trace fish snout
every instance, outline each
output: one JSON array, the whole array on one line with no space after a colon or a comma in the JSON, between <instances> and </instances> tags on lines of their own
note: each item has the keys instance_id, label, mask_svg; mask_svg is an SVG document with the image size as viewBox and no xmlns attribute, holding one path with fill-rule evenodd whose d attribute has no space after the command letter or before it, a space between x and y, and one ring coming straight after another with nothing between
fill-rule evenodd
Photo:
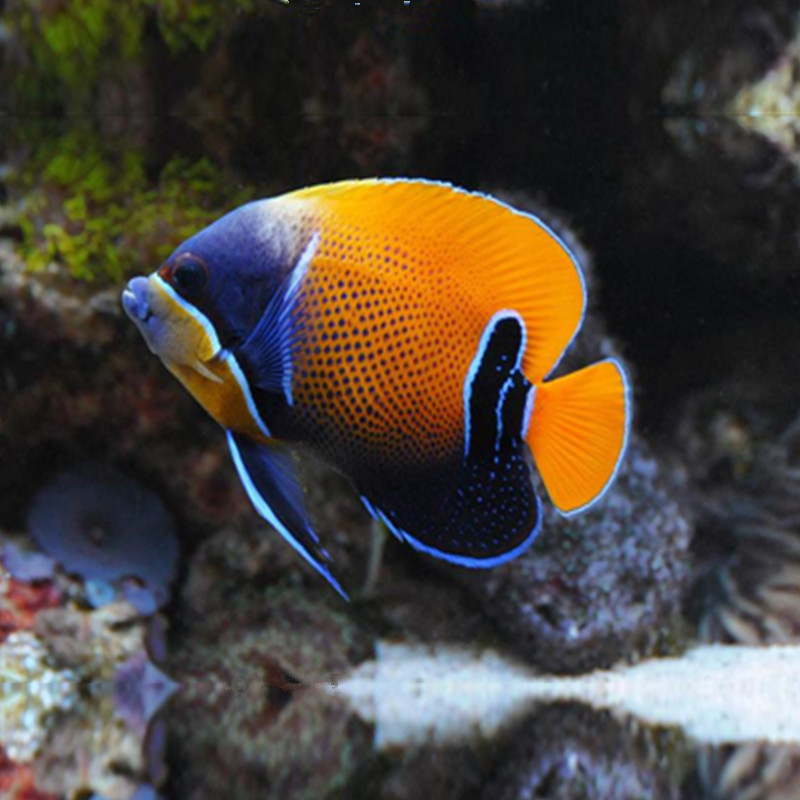
<instances>
[{"instance_id":1,"label":"fish snout","mask_svg":"<svg viewBox=\"0 0 800 800\"><path fill-rule=\"evenodd\" d=\"M130 280L127 286L123 291L121 299L124 310L131 320L138 325L147 321L153 312L150 306L148 299L149 279L140 276Z\"/></svg>"}]
</instances>

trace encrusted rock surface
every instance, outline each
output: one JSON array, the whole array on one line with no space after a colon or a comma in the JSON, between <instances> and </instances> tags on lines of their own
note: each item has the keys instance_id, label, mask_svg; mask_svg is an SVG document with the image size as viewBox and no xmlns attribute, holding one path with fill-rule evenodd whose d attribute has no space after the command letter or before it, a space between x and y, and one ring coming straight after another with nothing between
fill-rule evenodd
<instances>
[{"instance_id":1,"label":"encrusted rock surface","mask_svg":"<svg viewBox=\"0 0 800 800\"><path fill-rule=\"evenodd\" d=\"M683 635L679 612L688 574L687 557L691 528L660 477L658 463L646 446L634 438L616 482L602 503L582 515L564 520L551 508L546 509L541 536L528 551L512 562L480 575L465 575L464 580L477 595L510 646L544 671L573 672L608 666L619 660L679 648Z\"/></svg>"},{"instance_id":2,"label":"encrusted rock surface","mask_svg":"<svg viewBox=\"0 0 800 800\"><path fill-rule=\"evenodd\" d=\"M621 723L606 713L591 712L580 706L566 704L548 707L530 717L509 736L510 751L493 780L488 783L480 797L484 800L533 800L546 797L550 800L631 800L644 797L654 800L678 800L681 796L681 777L686 765L678 737L636 732L632 726ZM664 753L669 753L670 761L664 763Z\"/></svg>"},{"instance_id":3,"label":"encrusted rock surface","mask_svg":"<svg viewBox=\"0 0 800 800\"><path fill-rule=\"evenodd\" d=\"M266 788L286 799L324 797L334 788L346 784L370 752L371 732L340 700L325 693L314 683L335 681L345 671L372 654L371 641L338 609L301 591L289 589L253 590L243 586L241 592L215 611L193 621L194 629L186 630L169 661L170 671L181 676L182 687L175 697L165 720L168 745L176 762L172 787L178 796L199 798L230 797L239 800L261 797Z\"/></svg>"},{"instance_id":4,"label":"encrusted rock surface","mask_svg":"<svg viewBox=\"0 0 800 800\"><path fill-rule=\"evenodd\" d=\"M691 495L696 505L698 567L689 607L702 639L752 645L797 643L800 639L800 514L798 460L800 449L800 427L797 422L773 439L763 440L757 423L749 427L744 418L727 422L734 431L721 439L728 447L722 447L712 432L702 439L707 443L694 469L690 469L687 482L695 487Z\"/></svg>"}]
</instances>

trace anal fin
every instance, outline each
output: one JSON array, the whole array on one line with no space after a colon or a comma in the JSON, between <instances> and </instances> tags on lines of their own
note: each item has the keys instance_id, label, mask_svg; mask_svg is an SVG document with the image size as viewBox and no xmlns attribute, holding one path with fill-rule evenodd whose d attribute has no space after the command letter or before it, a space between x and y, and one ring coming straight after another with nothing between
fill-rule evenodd
<instances>
[{"instance_id":1,"label":"anal fin","mask_svg":"<svg viewBox=\"0 0 800 800\"><path fill-rule=\"evenodd\" d=\"M227 436L230 451L240 478L247 493L258 513L278 531L300 555L320 573L344 599L348 599L347 594L331 573L327 565L330 557L321 546L308 518L304 505L303 491L298 481L292 453L279 445L264 445L229 430Z\"/></svg>"}]
</instances>

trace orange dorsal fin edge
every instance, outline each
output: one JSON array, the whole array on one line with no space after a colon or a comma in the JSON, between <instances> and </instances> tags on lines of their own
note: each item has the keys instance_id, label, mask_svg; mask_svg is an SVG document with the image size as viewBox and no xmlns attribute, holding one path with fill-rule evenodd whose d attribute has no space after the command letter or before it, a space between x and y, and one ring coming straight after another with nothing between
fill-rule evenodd
<instances>
[{"instance_id":1,"label":"orange dorsal fin edge","mask_svg":"<svg viewBox=\"0 0 800 800\"><path fill-rule=\"evenodd\" d=\"M552 502L562 513L569 515L585 510L600 498L613 481L625 451L630 424L631 406L629 387L624 370L616 360L607 360L582 369L555 380L538 384L526 437L538 469Z\"/></svg>"},{"instance_id":2,"label":"orange dorsal fin edge","mask_svg":"<svg viewBox=\"0 0 800 800\"><path fill-rule=\"evenodd\" d=\"M497 310L511 307L523 318L528 335L522 366L527 379L536 385L552 370L579 329L586 304L583 278L574 256L556 234L542 221L487 195L471 193L447 184L423 180L397 179L367 179L315 186L285 195L278 202L305 205L325 226L356 226L376 244L379 236L388 241L395 239L413 250L422 267L429 273L436 270L457 280L463 308L479 309L483 318L478 327L480 331Z\"/></svg>"}]
</instances>

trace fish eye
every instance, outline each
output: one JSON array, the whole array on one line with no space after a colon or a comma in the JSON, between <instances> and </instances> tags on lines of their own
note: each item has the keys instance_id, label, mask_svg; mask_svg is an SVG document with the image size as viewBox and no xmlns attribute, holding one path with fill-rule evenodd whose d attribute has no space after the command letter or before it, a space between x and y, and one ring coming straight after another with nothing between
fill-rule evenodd
<instances>
[{"instance_id":1,"label":"fish eye","mask_svg":"<svg viewBox=\"0 0 800 800\"><path fill-rule=\"evenodd\" d=\"M196 294L204 288L208 279L208 271L204 262L196 256L189 254L183 254L177 260L171 272L171 278L174 285L181 293L188 295Z\"/></svg>"}]
</instances>

